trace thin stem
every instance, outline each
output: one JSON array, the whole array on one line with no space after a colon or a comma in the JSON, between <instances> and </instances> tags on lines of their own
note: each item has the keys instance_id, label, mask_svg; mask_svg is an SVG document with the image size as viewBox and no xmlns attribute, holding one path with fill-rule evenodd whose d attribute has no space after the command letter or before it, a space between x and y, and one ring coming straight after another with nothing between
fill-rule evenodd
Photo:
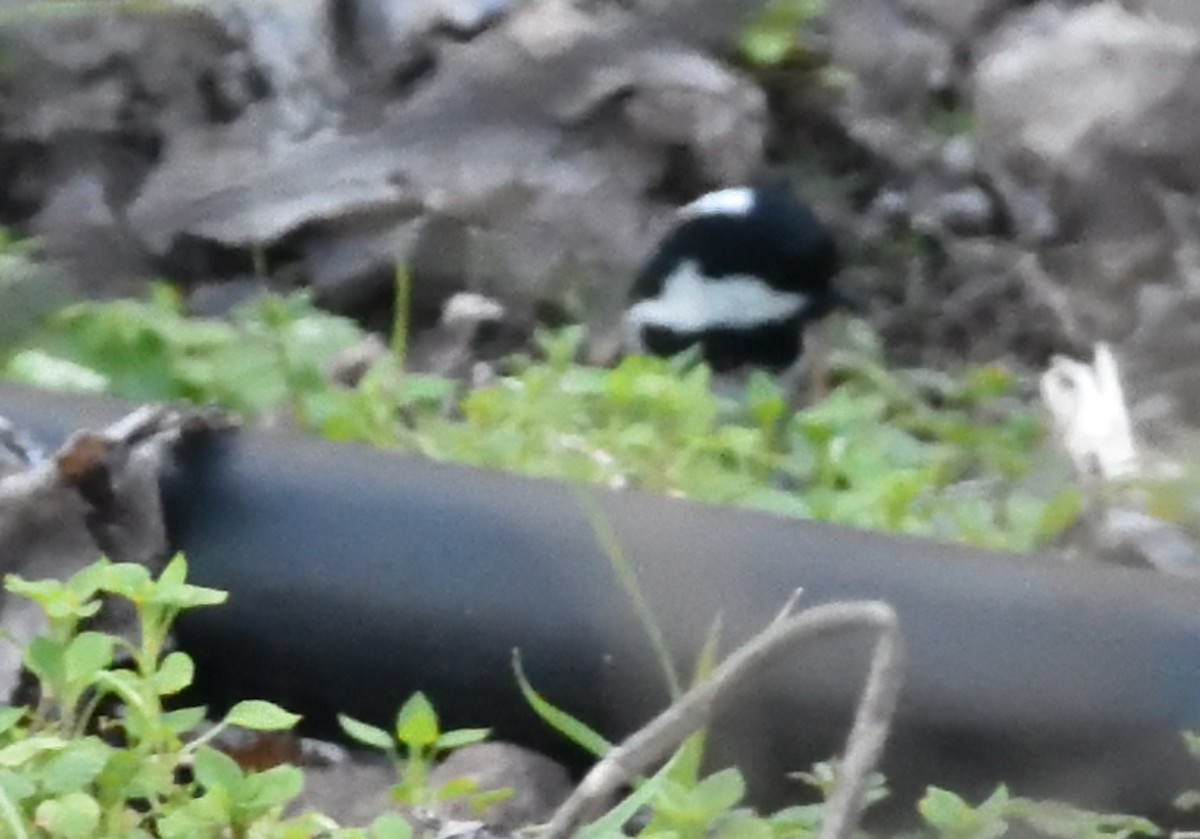
<instances>
[{"instance_id":1,"label":"thin stem","mask_svg":"<svg viewBox=\"0 0 1200 839\"><path fill-rule=\"evenodd\" d=\"M607 519L596 503L592 495L581 488L577 493L580 504L592 527L595 536L632 604L639 620L648 635L664 675L672 702L679 700L683 692L679 676L662 631L641 589L636 571Z\"/></svg>"},{"instance_id":2,"label":"thin stem","mask_svg":"<svg viewBox=\"0 0 1200 839\"><path fill-rule=\"evenodd\" d=\"M397 263L395 270L395 298L391 337L391 348L398 369L403 370L408 348L410 310L411 280L407 267L401 263Z\"/></svg>"}]
</instances>

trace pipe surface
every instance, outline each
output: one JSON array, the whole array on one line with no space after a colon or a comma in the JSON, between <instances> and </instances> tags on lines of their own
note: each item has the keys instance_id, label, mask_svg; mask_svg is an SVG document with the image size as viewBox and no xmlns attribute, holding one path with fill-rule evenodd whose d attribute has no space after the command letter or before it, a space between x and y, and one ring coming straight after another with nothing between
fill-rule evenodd
<instances>
[{"instance_id":1,"label":"pipe surface","mask_svg":"<svg viewBox=\"0 0 1200 839\"><path fill-rule=\"evenodd\" d=\"M218 706L246 697L273 699L305 715L311 730L329 733L339 710L387 726L401 701L416 689L428 692L448 726L489 725L502 737L565 756L582 757L534 716L518 692L510 651L520 649L528 677L542 694L614 739L630 732L667 703L665 685L644 631L570 485L277 433L242 431L189 446L163 481L172 539L189 555L192 581L230 591L228 604L184 616L177 639L196 658L201 697ZM910 652L905 683L884 770L902 797L932 783L976 795L1005 780L1015 793L1059 797L1090 806L1154 814L1192 781L1195 767L1183 750L1179 730L1200 724L1200 600L1194 584L1135 570L1069 566L1050 557L1013 556L642 494L588 490L632 561L678 665L686 673L718 614L724 651L760 631L796 587L804 587L803 606L843 599L885 599L897 609ZM838 751L865 675L871 638L848 637L790 655L758 676L717 724L714 762L736 760L750 776L760 802L777 803L790 791L781 777ZM117 402L53 396L0 386L0 414L50 438L78 426L99 427L128 408Z\"/></svg>"}]
</instances>

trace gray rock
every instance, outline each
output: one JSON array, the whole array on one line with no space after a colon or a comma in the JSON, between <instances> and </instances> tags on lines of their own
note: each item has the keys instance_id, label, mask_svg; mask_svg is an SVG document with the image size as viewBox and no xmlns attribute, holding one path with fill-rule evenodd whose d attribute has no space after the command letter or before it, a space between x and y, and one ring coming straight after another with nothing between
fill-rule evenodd
<instances>
[{"instance_id":1,"label":"gray rock","mask_svg":"<svg viewBox=\"0 0 1200 839\"><path fill-rule=\"evenodd\" d=\"M513 794L477 812L464 796L441 800L428 812L415 812L395 801L389 792L397 780L395 767L382 755L347 751L328 744L319 744L327 753L316 755L313 741L304 741L303 761L306 779L303 795L288 807L291 814L312 810L328 815L343 826L367 825L382 812L398 812L435 835L458 836L471 826L477 829L485 825L500 832L510 831L546 821L573 788L568 775L560 765L546 757L516 745L499 742L477 744L454 751L428 773L424 786L436 790L455 778L473 781L477 792L511 789Z\"/></svg>"},{"instance_id":2,"label":"gray rock","mask_svg":"<svg viewBox=\"0 0 1200 839\"><path fill-rule=\"evenodd\" d=\"M425 223L418 217L408 217L403 211L353 214L315 226L301 246L302 263L310 285L321 303L337 311L350 311L376 298L393 284L396 265L415 249Z\"/></svg>"},{"instance_id":3,"label":"gray rock","mask_svg":"<svg viewBox=\"0 0 1200 839\"><path fill-rule=\"evenodd\" d=\"M5 121L0 136L45 142L70 136L72 131L94 136L115 133L134 127L142 133L196 120L204 111L203 94L195 81L212 69L233 45L210 15L181 8L168 13L145 15L87 15L6 28L0 36L5 53L17 71L6 79Z\"/></svg>"},{"instance_id":4,"label":"gray rock","mask_svg":"<svg viewBox=\"0 0 1200 839\"><path fill-rule=\"evenodd\" d=\"M500 18L512 4L512 0L430 0L398 3L391 0L336 0L332 3L333 13L341 21L342 53L352 52L356 59L379 73L395 76L413 72L431 56L430 34L442 27L462 37L477 33Z\"/></svg>"},{"instance_id":5,"label":"gray rock","mask_svg":"<svg viewBox=\"0 0 1200 839\"><path fill-rule=\"evenodd\" d=\"M955 44L969 45L976 41L988 28L1006 12L1022 5L1021 0L961 0L949 3L941 0L899 0L898 6L911 18L921 21L930 28L942 32Z\"/></svg>"},{"instance_id":6,"label":"gray rock","mask_svg":"<svg viewBox=\"0 0 1200 839\"><path fill-rule=\"evenodd\" d=\"M1200 351L1200 295L1189 293L1170 283L1147 284L1140 290L1133 307L1137 326L1122 346L1126 384L1137 413L1150 412L1143 404L1156 405L1157 422L1147 424L1143 430L1156 436L1166 435L1170 426L1181 422L1193 428L1200 417L1200 376L1196 376L1196 359Z\"/></svg>"},{"instance_id":7,"label":"gray rock","mask_svg":"<svg viewBox=\"0 0 1200 839\"><path fill-rule=\"evenodd\" d=\"M948 177L958 180L966 180L972 178L977 173L979 166L978 144L974 137L964 134L960 134L950 138L943 144L940 153L940 165Z\"/></svg>"},{"instance_id":8,"label":"gray rock","mask_svg":"<svg viewBox=\"0 0 1200 839\"><path fill-rule=\"evenodd\" d=\"M1200 33L1200 6L1190 0L1143 0L1140 6L1144 12L1161 20L1189 28Z\"/></svg>"},{"instance_id":9,"label":"gray rock","mask_svg":"<svg viewBox=\"0 0 1200 839\"><path fill-rule=\"evenodd\" d=\"M829 14L833 60L853 74L855 81L846 108L856 118L850 122L852 129L859 115L880 117L912 123L922 116L931 90L944 85L948 81L953 61L950 43L924 28L907 16L896 0L846 0L830 4Z\"/></svg>"},{"instance_id":10,"label":"gray rock","mask_svg":"<svg viewBox=\"0 0 1200 839\"><path fill-rule=\"evenodd\" d=\"M267 244L296 233L322 241L307 252L324 290L345 282L375 289L380 261L412 261L422 238L406 222L433 217L456 220L473 229L467 269L486 275L494 293L511 292L527 300L556 298L564 284L608 289L640 259L671 208L645 205L645 196L662 179L674 155L687 154L703 183L742 181L760 163L767 122L763 96L753 84L683 47L669 47L635 15L608 9L559 18L560 2L533 3L468 44L441 44L437 72L410 97L393 102L374 129L355 133L336 127L297 141L265 143L253 120L270 120L259 108L229 127L179 135L129 211L130 224L151 250L165 253L181 235L235 247ZM458 276L462 268L458 248L434 248L421 275ZM371 243L361 255L335 241L349 231L351 240Z\"/></svg>"},{"instance_id":11,"label":"gray rock","mask_svg":"<svg viewBox=\"0 0 1200 839\"><path fill-rule=\"evenodd\" d=\"M15 435L11 423L3 423L6 449L16 443L29 462L27 469L12 469L12 458L0 481L0 574L18 574L28 580L67 578L104 555L117 562L139 562L157 574L165 562L168 545L159 488L160 471L171 448L187 433L220 426L221 419L198 411L176 412L160 407L142 407L102 430L76 432L50 456L35 461L33 447ZM37 634L44 632L45 616L34 601L0 591L0 628L11 642L0 645L0 702L7 702L20 677L21 649ZM115 603L107 605L97 617L95 628L132 638L137 626L129 604Z\"/></svg>"},{"instance_id":12,"label":"gray rock","mask_svg":"<svg viewBox=\"0 0 1200 839\"><path fill-rule=\"evenodd\" d=\"M994 232L995 209L992 197L983 189L977 186L969 186L943 193L937 198L934 208L934 219L937 227L963 236L973 236L984 235Z\"/></svg>"},{"instance_id":13,"label":"gray rock","mask_svg":"<svg viewBox=\"0 0 1200 839\"><path fill-rule=\"evenodd\" d=\"M502 742L489 742L466 747L455 751L431 771L428 780L430 786L436 788L454 778L465 778L475 783L477 791L512 789L511 795L490 805L481 812L476 812L465 798L452 799L439 803L434 810L441 818L455 820L477 819L496 829L511 830L545 822L572 791L572 785L566 770L556 762L540 754L516 745Z\"/></svg>"},{"instance_id":14,"label":"gray rock","mask_svg":"<svg viewBox=\"0 0 1200 839\"><path fill-rule=\"evenodd\" d=\"M81 289L93 294L136 294L153 271L149 257L114 212L105 194L104 184L92 173L80 172L57 188L49 202L32 221L30 227L41 243L43 256L75 281Z\"/></svg>"},{"instance_id":15,"label":"gray rock","mask_svg":"<svg viewBox=\"0 0 1200 839\"><path fill-rule=\"evenodd\" d=\"M338 109L334 106L345 94L347 81L337 70L336 55L330 38L328 0L255 0L249 3L236 0L213 0L202 7L230 41L241 47L229 54L215 72L218 78L257 79L263 95L253 106L269 112L258 124L265 129L260 138L262 142L276 144L307 137L338 122Z\"/></svg>"},{"instance_id":16,"label":"gray rock","mask_svg":"<svg viewBox=\"0 0 1200 839\"><path fill-rule=\"evenodd\" d=\"M1157 519L1139 511L1119 507L1106 510L1097 526L1098 548L1107 555L1129 563L1152 568L1162 573L1191 578L1200 577L1200 546L1177 525Z\"/></svg>"},{"instance_id":17,"label":"gray rock","mask_svg":"<svg viewBox=\"0 0 1200 839\"><path fill-rule=\"evenodd\" d=\"M1194 360L1200 352L1200 332L1194 327L1200 298L1200 233L1194 197L1200 184L1200 31L1106 3L1065 10L1046 10L1023 17L994 39L975 76L982 166L1003 199L1019 237L1038 250L1048 288L1059 294L1083 341L1116 340L1136 413L1196 422L1200 415L1200 382L1194 374Z\"/></svg>"},{"instance_id":18,"label":"gray rock","mask_svg":"<svg viewBox=\"0 0 1200 839\"><path fill-rule=\"evenodd\" d=\"M1200 36L1185 29L1105 3L1023 20L998 37L976 73L976 101L983 164L1005 199L1019 234L1031 243L1051 238L1125 239L1160 228L1164 222L1152 187L1156 179L1193 187L1200 185L1200 139L1193 127L1200 123Z\"/></svg>"},{"instance_id":19,"label":"gray rock","mask_svg":"<svg viewBox=\"0 0 1200 839\"><path fill-rule=\"evenodd\" d=\"M333 819L341 825L366 826L382 813L400 811L400 805L391 798L390 790L397 780L394 766L382 755L370 755L356 752L352 755L342 754L330 760L304 766L305 784L300 797L289 806L289 814L316 811Z\"/></svg>"}]
</instances>

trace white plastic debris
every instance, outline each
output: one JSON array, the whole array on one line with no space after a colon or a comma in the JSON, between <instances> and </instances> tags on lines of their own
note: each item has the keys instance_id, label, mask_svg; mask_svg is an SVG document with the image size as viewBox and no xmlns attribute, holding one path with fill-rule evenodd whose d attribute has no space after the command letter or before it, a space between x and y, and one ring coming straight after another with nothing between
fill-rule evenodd
<instances>
[{"instance_id":1,"label":"white plastic debris","mask_svg":"<svg viewBox=\"0 0 1200 839\"><path fill-rule=\"evenodd\" d=\"M1139 459L1133 436L1132 426L1115 358L1108 344L1098 344L1091 365L1057 355L1040 380L1040 393L1052 416L1060 439L1079 473L1109 480L1130 477L1139 471Z\"/></svg>"}]
</instances>

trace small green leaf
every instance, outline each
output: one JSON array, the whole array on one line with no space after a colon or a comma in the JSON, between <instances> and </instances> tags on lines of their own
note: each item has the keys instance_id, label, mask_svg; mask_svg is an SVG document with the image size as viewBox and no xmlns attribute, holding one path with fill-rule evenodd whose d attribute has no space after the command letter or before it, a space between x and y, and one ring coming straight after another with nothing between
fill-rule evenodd
<instances>
[{"instance_id":1,"label":"small green leaf","mask_svg":"<svg viewBox=\"0 0 1200 839\"><path fill-rule=\"evenodd\" d=\"M14 743L0 750L0 767L19 767L34 757L48 751L60 751L66 743L62 738L50 735L39 735L25 738Z\"/></svg>"},{"instance_id":2,"label":"small green leaf","mask_svg":"<svg viewBox=\"0 0 1200 839\"><path fill-rule=\"evenodd\" d=\"M952 792L931 786L918 804L918 810L923 819L933 828L944 833L958 833L974 824L974 812L962 798Z\"/></svg>"},{"instance_id":3,"label":"small green leaf","mask_svg":"<svg viewBox=\"0 0 1200 839\"><path fill-rule=\"evenodd\" d=\"M160 573L158 579L159 585L169 585L178 586L184 584L186 578L187 568L186 559L182 553L176 553Z\"/></svg>"},{"instance_id":4,"label":"small green leaf","mask_svg":"<svg viewBox=\"0 0 1200 839\"><path fill-rule=\"evenodd\" d=\"M62 643L40 635L33 639L24 650L23 659L25 667L43 683L50 687L61 686L64 679L65 665L64 659L65 649Z\"/></svg>"},{"instance_id":5,"label":"small green leaf","mask_svg":"<svg viewBox=\"0 0 1200 839\"><path fill-rule=\"evenodd\" d=\"M1142 817L1119 814L1097 813L1055 801L1042 801L1017 797L1010 800L1008 808L1012 815L1025 821L1037 835L1070 839L1077 837L1086 837L1118 839L1134 835L1161 836L1164 832L1150 821Z\"/></svg>"},{"instance_id":6,"label":"small green leaf","mask_svg":"<svg viewBox=\"0 0 1200 839\"><path fill-rule=\"evenodd\" d=\"M1044 541L1058 535L1072 525L1078 518L1082 505L1082 496L1076 488L1067 488L1060 491L1045 504L1037 521L1035 529L1035 535Z\"/></svg>"},{"instance_id":7,"label":"small green leaf","mask_svg":"<svg viewBox=\"0 0 1200 839\"><path fill-rule=\"evenodd\" d=\"M455 777L448 780L434 791L434 799L439 800L446 800L465 796L478 791L478 783L472 779L465 777Z\"/></svg>"},{"instance_id":8,"label":"small green leaf","mask_svg":"<svg viewBox=\"0 0 1200 839\"><path fill-rule=\"evenodd\" d=\"M245 700L234 705L224 717L224 723L249 729L266 731L291 729L299 720L301 715L291 713L270 702L259 700Z\"/></svg>"},{"instance_id":9,"label":"small green leaf","mask_svg":"<svg viewBox=\"0 0 1200 839\"><path fill-rule=\"evenodd\" d=\"M55 799L48 800L41 803L36 810L35 822L51 836L66 839L90 839L96 835L100 818L100 807L92 797L81 792L72 792Z\"/></svg>"},{"instance_id":10,"label":"small green leaf","mask_svg":"<svg viewBox=\"0 0 1200 839\"><path fill-rule=\"evenodd\" d=\"M700 777L700 770L706 747L707 733L704 727L687 736L676 751L676 770L669 780L687 786L696 786ZM710 627L693 669L692 685L698 685L708 677L718 662L721 629L723 624L722 618L719 614Z\"/></svg>"},{"instance_id":11,"label":"small green leaf","mask_svg":"<svg viewBox=\"0 0 1200 839\"><path fill-rule=\"evenodd\" d=\"M539 717L557 731L595 756L602 757L612 748L612 744L593 729L573 716L555 706L539 694L529 682L522 668L519 651L514 648L513 655L513 668L522 694Z\"/></svg>"},{"instance_id":12,"label":"small green leaf","mask_svg":"<svg viewBox=\"0 0 1200 839\"><path fill-rule=\"evenodd\" d=\"M161 721L166 728L176 735L182 735L192 731L205 719L207 709L203 706L194 706L169 711L162 714Z\"/></svg>"},{"instance_id":13,"label":"small green leaf","mask_svg":"<svg viewBox=\"0 0 1200 839\"><path fill-rule=\"evenodd\" d=\"M0 795L6 796L10 801L20 802L32 797L38 790L37 785L32 778L31 773L24 771L17 772L7 769L0 769Z\"/></svg>"},{"instance_id":14,"label":"small green leaf","mask_svg":"<svg viewBox=\"0 0 1200 839\"><path fill-rule=\"evenodd\" d=\"M151 800L168 793L176 787L174 768L170 763L163 761L148 761L142 756L129 751L118 751L113 756L103 774L103 779L112 783L112 787L120 790L127 799L136 799L141 798Z\"/></svg>"},{"instance_id":15,"label":"small green leaf","mask_svg":"<svg viewBox=\"0 0 1200 839\"><path fill-rule=\"evenodd\" d=\"M368 831L369 839L413 839L413 829L409 822L397 813L384 813L376 818L371 824Z\"/></svg>"},{"instance_id":16,"label":"small green leaf","mask_svg":"<svg viewBox=\"0 0 1200 839\"><path fill-rule=\"evenodd\" d=\"M5 579L5 588L9 592L43 605L51 599L61 593L64 587L61 582L52 579L36 580L28 580L16 574L6 574Z\"/></svg>"},{"instance_id":17,"label":"small green leaf","mask_svg":"<svg viewBox=\"0 0 1200 839\"><path fill-rule=\"evenodd\" d=\"M163 659L153 677L153 682L159 694L163 696L175 694L192 684L194 676L194 664L190 656L180 651L176 651L169 654Z\"/></svg>"},{"instance_id":18,"label":"small green leaf","mask_svg":"<svg viewBox=\"0 0 1200 839\"><path fill-rule=\"evenodd\" d=\"M976 808L974 816L976 821L976 826L974 832L980 839L988 839L1005 835L1008 831L1008 825L1007 821L1010 798L1006 786L1000 784L990 797Z\"/></svg>"},{"instance_id":19,"label":"small green leaf","mask_svg":"<svg viewBox=\"0 0 1200 839\"><path fill-rule=\"evenodd\" d=\"M76 393L99 394L107 392L111 385L110 379L98 371L63 358L54 356L36 349L26 349L13 355L3 369L4 377L17 383L45 389Z\"/></svg>"},{"instance_id":20,"label":"small green leaf","mask_svg":"<svg viewBox=\"0 0 1200 839\"><path fill-rule=\"evenodd\" d=\"M514 789L510 787L504 787L496 789L485 790L472 793L468 795L468 802L472 810L477 813L482 813L485 809L493 804L510 799L514 794Z\"/></svg>"},{"instance_id":21,"label":"small green leaf","mask_svg":"<svg viewBox=\"0 0 1200 839\"><path fill-rule=\"evenodd\" d=\"M234 759L223 753L208 746L203 746L195 752L192 764L194 776L204 789L209 790L219 788L226 790L230 795L236 795L242 785L245 775Z\"/></svg>"},{"instance_id":22,"label":"small green leaf","mask_svg":"<svg viewBox=\"0 0 1200 839\"><path fill-rule=\"evenodd\" d=\"M140 603L148 594L151 583L149 571L143 566L135 563L114 563L107 568L105 572L102 587L105 591L122 596L136 603Z\"/></svg>"},{"instance_id":23,"label":"small green leaf","mask_svg":"<svg viewBox=\"0 0 1200 839\"><path fill-rule=\"evenodd\" d=\"M738 45L747 61L753 65L764 68L777 66L790 56L796 45L795 37L791 32L783 29L764 26L756 26L743 32Z\"/></svg>"},{"instance_id":24,"label":"small green leaf","mask_svg":"<svg viewBox=\"0 0 1200 839\"><path fill-rule=\"evenodd\" d=\"M674 757L650 778L641 784L624 799L611 808L599 818L576 832L575 839L606 839L613 836L625 836L624 827L641 809L662 792L664 786L670 783L668 779L673 769Z\"/></svg>"},{"instance_id":25,"label":"small green leaf","mask_svg":"<svg viewBox=\"0 0 1200 839\"><path fill-rule=\"evenodd\" d=\"M398 400L403 404L424 403L440 407L444 401L452 397L457 391L460 386L459 382L453 379L439 376L415 374L408 373L404 375L400 382L398 393Z\"/></svg>"},{"instance_id":26,"label":"small green leaf","mask_svg":"<svg viewBox=\"0 0 1200 839\"><path fill-rule=\"evenodd\" d=\"M787 807L772 814L769 819L774 826L777 834L784 836L806 835L811 834L815 835L818 831L822 820L823 804L810 804Z\"/></svg>"},{"instance_id":27,"label":"small green leaf","mask_svg":"<svg viewBox=\"0 0 1200 839\"><path fill-rule=\"evenodd\" d=\"M425 748L435 744L439 736L438 720L432 705L422 692L416 692L406 701L398 713L396 724L396 739L410 748Z\"/></svg>"},{"instance_id":28,"label":"small green leaf","mask_svg":"<svg viewBox=\"0 0 1200 839\"><path fill-rule=\"evenodd\" d=\"M148 719L153 713L146 703L145 699L140 692L143 686L138 676L129 671L121 670L106 670L97 674L95 684L99 687L116 694L135 715L129 715L126 720L127 724L133 722L135 718Z\"/></svg>"},{"instance_id":29,"label":"small green leaf","mask_svg":"<svg viewBox=\"0 0 1200 839\"><path fill-rule=\"evenodd\" d=\"M773 839L775 834L772 828L772 821L747 813L734 813L725 818L720 819L716 831L711 834L714 839Z\"/></svg>"},{"instance_id":30,"label":"small green leaf","mask_svg":"<svg viewBox=\"0 0 1200 839\"><path fill-rule=\"evenodd\" d=\"M467 728L465 729L458 729L443 733L438 736L434 744L435 748L442 750L452 750L485 741L491 735L491 728Z\"/></svg>"},{"instance_id":31,"label":"small green leaf","mask_svg":"<svg viewBox=\"0 0 1200 839\"><path fill-rule=\"evenodd\" d=\"M0 709L0 734L2 734L15 726L23 720L27 713L27 709L23 707L3 706Z\"/></svg>"},{"instance_id":32,"label":"small green leaf","mask_svg":"<svg viewBox=\"0 0 1200 839\"><path fill-rule=\"evenodd\" d=\"M731 809L742 800L745 794L745 784L740 771L735 768L729 768L705 777L694 789L695 796L704 801L705 807L715 814Z\"/></svg>"},{"instance_id":33,"label":"small green leaf","mask_svg":"<svg viewBox=\"0 0 1200 839\"><path fill-rule=\"evenodd\" d=\"M229 796L222 788L189 801L185 804L169 811L166 815L159 819L156 826L160 839L197 839L202 836L208 839L214 839L223 835L229 826L232 816L232 809Z\"/></svg>"},{"instance_id":34,"label":"small green leaf","mask_svg":"<svg viewBox=\"0 0 1200 839\"><path fill-rule=\"evenodd\" d=\"M746 384L743 400L748 410L760 427L768 428L774 425L783 415L787 407L786 398L774 379L763 371L755 370L751 374Z\"/></svg>"},{"instance_id":35,"label":"small green leaf","mask_svg":"<svg viewBox=\"0 0 1200 839\"><path fill-rule=\"evenodd\" d=\"M91 737L80 740L72 741L58 754L51 758L38 773L43 789L52 794L81 791L96 778L106 765L113 749L97 738Z\"/></svg>"},{"instance_id":36,"label":"small green leaf","mask_svg":"<svg viewBox=\"0 0 1200 839\"><path fill-rule=\"evenodd\" d=\"M304 784L304 775L300 768L289 765L278 765L246 777L236 801L236 811L242 820L251 821L278 807L285 805L299 794Z\"/></svg>"},{"instance_id":37,"label":"small green leaf","mask_svg":"<svg viewBox=\"0 0 1200 839\"><path fill-rule=\"evenodd\" d=\"M219 590L187 584L180 584L163 582L157 584L149 595L145 598L145 602L181 610L223 604L228 598L227 593Z\"/></svg>"},{"instance_id":38,"label":"small green leaf","mask_svg":"<svg viewBox=\"0 0 1200 839\"><path fill-rule=\"evenodd\" d=\"M90 683L96 673L108 667L112 661L115 640L112 636L98 632L86 631L77 635L69 644L64 655L64 677L70 683Z\"/></svg>"},{"instance_id":39,"label":"small green leaf","mask_svg":"<svg viewBox=\"0 0 1200 839\"><path fill-rule=\"evenodd\" d=\"M365 723L343 714L338 714L338 721L343 731L351 738L365 745L385 751L393 751L395 747L395 740L389 733L382 729Z\"/></svg>"}]
</instances>

